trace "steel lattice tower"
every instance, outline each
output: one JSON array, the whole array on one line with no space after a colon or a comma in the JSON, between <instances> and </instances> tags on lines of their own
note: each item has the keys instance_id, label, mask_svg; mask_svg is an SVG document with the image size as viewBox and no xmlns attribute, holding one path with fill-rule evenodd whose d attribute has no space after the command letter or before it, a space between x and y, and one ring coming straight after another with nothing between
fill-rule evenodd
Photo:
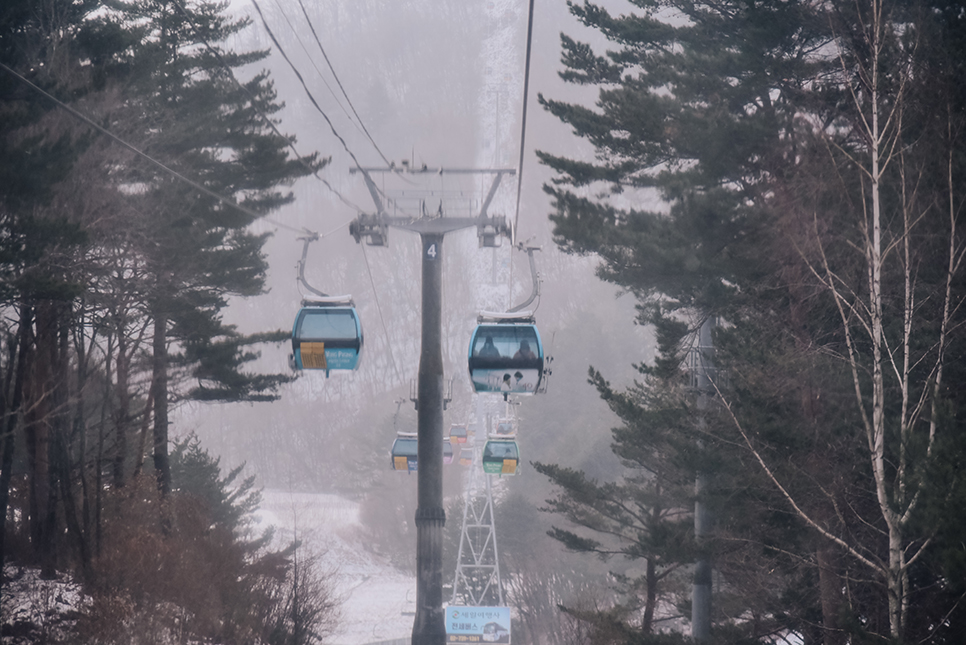
<instances>
[{"instance_id":1,"label":"steel lattice tower","mask_svg":"<svg viewBox=\"0 0 966 645\"><path fill-rule=\"evenodd\" d=\"M472 449L473 459L467 479L463 517L451 605L486 607L505 607L500 573L491 479L492 475L483 472L481 458L482 446L474 434ZM489 430L489 423L484 423L485 432Z\"/></svg>"}]
</instances>

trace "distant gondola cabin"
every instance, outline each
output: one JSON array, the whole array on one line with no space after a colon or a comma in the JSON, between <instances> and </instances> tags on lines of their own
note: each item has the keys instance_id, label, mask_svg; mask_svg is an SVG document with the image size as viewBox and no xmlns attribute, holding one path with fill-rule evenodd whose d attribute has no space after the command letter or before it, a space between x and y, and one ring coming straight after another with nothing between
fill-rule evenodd
<instances>
[{"instance_id":1,"label":"distant gondola cabin","mask_svg":"<svg viewBox=\"0 0 966 645\"><path fill-rule=\"evenodd\" d=\"M450 433L450 441L453 443L466 443L468 436L467 427L464 425L457 425L455 424L451 426Z\"/></svg>"},{"instance_id":2,"label":"distant gondola cabin","mask_svg":"<svg viewBox=\"0 0 966 645\"><path fill-rule=\"evenodd\" d=\"M475 329L470 343L468 360L470 376L474 390L479 393L488 392L508 394L535 394L538 390L543 376L544 360L543 348L537 328L531 318L514 319L480 323Z\"/></svg>"},{"instance_id":3,"label":"distant gondola cabin","mask_svg":"<svg viewBox=\"0 0 966 645\"><path fill-rule=\"evenodd\" d=\"M400 432L394 441L391 450L391 465L393 470L412 472L417 471L418 467L418 441L416 433L404 433Z\"/></svg>"},{"instance_id":4,"label":"distant gondola cabin","mask_svg":"<svg viewBox=\"0 0 966 645\"><path fill-rule=\"evenodd\" d=\"M488 474L511 475L516 474L519 458L519 451L516 441L509 439L489 439L485 444L482 456L483 470Z\"/></svg>"},{"instance_id":5,"label":"distant gondola cabin","mask_svg":"<svg viewBox=\"0 0 966 645\"><path fill-rule=\"evenodd\" d=\"M305 301L297 315L292 329L293 365L296 370L325 370L327 375L330 370L353 370L357 367L363 344L363 336L359 316L350 301L342 301L337 304Z\"/></svg>"},{"instance_id":6,"label":"distant gondola cabin","mask_svg":"<svg viewBox=\"0 0 966 645\"><path fill-rule=\"evenodd\" d=\"M443 464L451 464L454 459L454 450L451 442L447 441L443 441Z\"/></svg>"},{"instance_id":7,"label":"distant gondola cabin","mask_svg":"<svg viewBox=\"0 0 966 645\"><path fill-rule=\"evenodd\" d=\"M508 421L502 421L497 424L496 433L501 435L512 434L514 433L514 428L512 422Z\"/></svg>"}]
</instances>

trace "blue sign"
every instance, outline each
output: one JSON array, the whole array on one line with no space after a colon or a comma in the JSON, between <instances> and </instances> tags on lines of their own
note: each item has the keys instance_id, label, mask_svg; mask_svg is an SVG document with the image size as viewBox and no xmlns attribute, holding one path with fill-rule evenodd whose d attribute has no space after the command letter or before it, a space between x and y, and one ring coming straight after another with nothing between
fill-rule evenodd
<instances>
[{"instance_id":1,"label":"blue sign","mask_svg":"<svg viewBox=\"0 0 966 645\"><path fill-rule=\"evenodd\" d=\"M445 619L448 644L457 643L510 643L510 610L506 607L472 607L450 606L445 609Z\"/></svg>"}]
</instances>

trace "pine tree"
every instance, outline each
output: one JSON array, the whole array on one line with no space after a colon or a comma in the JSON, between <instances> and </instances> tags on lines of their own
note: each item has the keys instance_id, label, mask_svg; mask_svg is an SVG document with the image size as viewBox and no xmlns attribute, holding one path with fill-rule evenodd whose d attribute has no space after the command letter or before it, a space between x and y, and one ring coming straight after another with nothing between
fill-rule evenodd
<instances>
[{"instance_id":1,"label":"pine tree","mask_svg":"<svg viewBox=\"0 0 966 645\"><path fill-rule=\"evenodd\" d=\"M52 103L25 84L19 75L57 95L84 94L84 85L71 78L73 42L83 28L78 24L94 9L91 2L56 2L40 8L26 2L10 2L0 8L0 59L8 69L0 71L0 306L11 315L3 327L4 350L0 356L2 379L0 399L2 465L0 472L0 558L4 559L7 512L19 429L25 428L29 477L29 520L31 538L48 576L54 568L55 501L71 487L62 457L67 424L64 412L68 363L62 342L69 304L83 289L68 268L71 255L88 241L84 230L56 209L55 187L65 180L91 139L59 126Z\"/></svg>"},{"instance_id":2,"label":"pine tree","mask_svg":"<svg viewBox=\"0 0 966 645\"><path fill-rule=\"evenodd\" d=\"M563 36L564 80L600 87L596 110L541 98L543 105L596 148L595 162L539 155L557 174L551 187L557 240L566 250L600 254L600 276L633 291L643 303L641 321L658 323L668 311L682 319L717 314L727 323L716 335L717 360L730 376L719 384L719 416L709 425L721 454L754 473L745 483L724 469L715 474L719 490L742 493L719 511L719 540L757 542L766 552L795 554L798 563L786 575L812 582L813 594L798 594L803 620L795 619L787 606L763 604L764 614L804 633L810 607L821 606L826 643L845 642L848 633L875 633L898 639L932 633L939 622L912 618L915 597L929 585L911 577L914 561L928 558L938 524L918 524L923 505L948 503L941 497L927 501L938 441L955 436L949 378L962 382L951 357L958 352L962 235L957 226L963 165L957 147L963 110L960 65L951 63L960 16L940 3L931 11L901 3L871 2L818 5L802 2L659 3L640 0L638 13L617 17L590 3L572 6L573 15L608 38L617 48L600 57L588 46ZM733 585L752 585L722 558L717 567ZM842 596L844 581L871 575L874 581ZM648 211L636 206L657 197L667 206ZM775 533L765 521L770 514L787 525Z\"/></svg>"},{"instance_id":3,"label":"pine tree","mask_svg":"<svg viewBox=\"0 0 966 645\"><path fill-rule=\"evenodd\" d=\"M0 265L3 305L21 312L4 331L2 356L4 423L2 497L4 510L12 476L16 432L30 435L31 455L51 456L27 476L36 511L24 517L56 541L67 535L86 567L101 543L105 463L111 463L113 487L122 488L141 472L148 436L154 434L154 464L160 492L170 491L168 451L168 405L181 395L202 400L269 400L289 376L246 373L257 343L279 341L280 332L243 335L221 321L229 297L261 293L266 265L261 249L266 237L249 230L257 218L293 199L284 186L324 165L315 154L298 159L290 153L294 138L276 131L279 104L266 71L237 84L267 52L234 53L223 44L247 24L227 17L227 4L56 2L44 4L11 2L0 8L1 61L35 85L207 190L199 190L163 171L77 119L15 75L0 70L0 177ZM42 551L67 560L76 553L46 541ZM16 414L21 407L32 410L28 425ZM150 375L148 392L138 388L143 373ZM89 427L96 428L96 441L87 443Z\"/></svg>"},{"instance_id":4,"label":"pine tree","mask_svg":"<svg viewBox=\"0 0 966 645\"><path fill-rule=\"evenodd\" d=\"M195 374L210 385L194 390L202 399L261 400L287 379L279 376L245 377L237 368L255 356L241 353L240 347L261 338L244 339L221 322L220 314L230 295L254 295L262 292L266 265L261 249L267 237L249 232L255 213L265 213L292 200L292 194L280 192L276 187L317 170L322 164L314 155L299 159L288 155L293 138L280 136L268 122L281 107L265 71L243 84L235 83L235 70L263 59L268 52L237 53L222 50L224 41L247 25L247 21L228 18L225 3L120 3L118 25L139 31L139 41L123 68L128 71L121 80L131 97L113 116L143 144L143 151L221 196L237 200L244 210L220 202L210 195L193 189L140 160L132 160L122 181L144 187L131 204L138 214L133 224L148 243L136 249L149 274L148 313L153 325L153 370L151 394L154 423L154 465L162 495L171 488L167 462L168 406L175 369L187 360L198 366ZM179 356L169 356L172 341L185 349ZM216 367L212 364L216 356L225 360Z\"/></svg>"},{"instance_id":5,"label":"pine tree","mask_svg":"<svg viewBox=\"0 0 966 645\"><path fill-rule=\"evenodd\" d=\"M548 477L559 492L544 509L559 514L584 531L578 532L554 527L549 533L571 551L597 554L605 558L619 557L628 561L643 561L643 574L632 578L617 574L624 600L623 606L614 608L592 620L572 606L569 610L596 624L595 631L615 628L616 624L646 634L655 634L658 602L675 605L682 604L680 575L683 568L693 560L696 550L691 530L690 511L695 466L688 458L694 454L694 427L689 427L684 373L679 369L678 342L682 326L669 322L658 335L663 350L655 367L639 366L643 379L624 392L615 391L597 370L590 368L590 381L624 424L613 430L613 450L625 467L617 481L600 482L589 478L582 472L552 464L534 463L535 470Z\"/></svg>"}]
</instances>

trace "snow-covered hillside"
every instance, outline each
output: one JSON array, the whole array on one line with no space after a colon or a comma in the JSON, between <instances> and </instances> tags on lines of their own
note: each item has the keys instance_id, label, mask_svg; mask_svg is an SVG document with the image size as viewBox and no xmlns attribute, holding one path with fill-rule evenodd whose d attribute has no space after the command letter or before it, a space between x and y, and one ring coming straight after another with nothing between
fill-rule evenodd
<instances>
[{"instance_id":1,"label":"snow-covered hillside","mask_svg":"<svg viewBox=\"0 0 966 645\"><path fill-rule=\"evenodd\" d=\"M341 602L339 627L329 642L335 645L360 645L410 638L415 610L416 581L414 577L402 574L381 557L367 550L357 504L334 495L291 493L273 490L263 492L263 502L256 516L258 533L274 525L276 546L285 546L297 537L302 545L299 557L318 555L320 565L335 587L335 594ZM4 645L24 645L37 642L62 642L90 601L83 594L79 585L65 575L50 581L41 580L37 569L20 569L10 566L7 570L2 605Z\"/></svg>"},{"instance_id":2,"label":"snow-covered hillside","mask_svg":"<svg viewBox=\"0 0 966 645\"><path fill-rule=\"evenodd\" d=\"M359 505L334 495L295 493L266 489L258 516L261 527L276 526L276 539L285 544L297 537L309 553L320 554L323 568L331 572L337 594L342 600L340 628L331 641L336 645L359 645L409 637L412 631L415 608L416 584L415 577L402 574L392 567L384 558L369 551L363 539L364 529L359 520Z\"/></svg>"}]
</instances>

